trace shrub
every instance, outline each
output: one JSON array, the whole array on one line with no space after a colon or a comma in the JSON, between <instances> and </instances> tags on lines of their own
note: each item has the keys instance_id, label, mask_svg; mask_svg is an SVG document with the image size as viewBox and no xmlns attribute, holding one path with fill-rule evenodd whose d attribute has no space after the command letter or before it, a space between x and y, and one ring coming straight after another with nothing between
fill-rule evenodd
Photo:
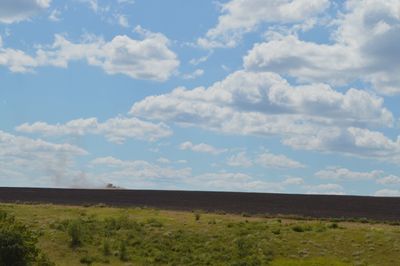
<instances>
[{"instance_id":1,"label":"shrub","mask_svg":"<svg viewBox=\"0 0 400 266\"><path fill-rule=\"evenodd\" d=\"M196 212L195 215L195 220L198 221L200 220L200 216L201 216L199 212Z\"/></svg>"},{"instance_id":2,"label":"shrub","mask_svg":"<svg viewBox=\"0 0 400 266\"><path fill-rule=\"evenodd\" d=\"M111 250L110 245L108 240L105 240L103 243L103 254L104 256L108 256L111 255Z\"/></svg>"},{"instance_id":3,"label":"shrub","mask_svg":"<svg viewBox=\"0 0 400 266\"><path fill-rule=\"evenodd\" d=\"M214 219L210 219L212 220L208 221L208 224L216 224L216 220Z\"/></svg>"},{"instance_id":4,"label":"shrub","mask_svg":"<svg viewBox=\"0 0 400 266\"><path fill-rule=\"evenodd\" d=\"M17 222L12 218L8 218L7 215L2 214L2 217L0 221L0 265L5 266L24 266L29 265L36 261L37 256L39 251L36 247L37 240L36 236L23 225L22 225Z\"/></svg>"},{"instance_id":5,"label":"shrub","mask_svg":"<svg viewBox=\"0 0 400 266\"><path fill-rule=\"evenodd\" d=\"M328 225L328 228L335 229L339 228L338 224L336 223L332 223Z\"/></svg>"},{"instance_id":6,"label":"shrub","mask_svg":"<svg viewBox=\"0 0 400 266\"><path fill-rule=\"evenodd\" d=\"M92 257L86 256L84 258L83 256L80 260L81 265L82 264L91 265L93 264L94 260Z\"/></svg>"},{"instance_id":7,"label":"shrub","mask_svg":"<svg viewBox=\"0 0 400 266\"><path fill-rule=\"evenodd\" d=\"M7 217L7 212L2 210L0 210L0 221L5 220Z\"/></svg>"},{"instance_id":8,"label":"shrub","mask_svg":"<svg viewBox=\"0 0 400 266\"><path fill-rule=\"evenodd\" d=\"M277 229L272 229L271 232L276 235L279 235L281 232L279 228L275 228Z\"/></svg>"},{"instance_id":9,"label":"shrub","mask_svg":"<svg viewBox=\"0 0 400 266\"><path fill-rule=\"evenodd\" d=\"M151 218L147 220L147 224L148 224L152 227L161 227L164 225L161 222L154 218Z\"/></svg>"},{"instance_id":10,"label":"shrub","mask_svg":"<svg viewBox=\"0 0 400 266\"><path fill-rule=\"evenodd\" d=\"M312 229L312 227L310 226L306 226L296 225L292 227L292 230L296 232L300 232L311 231Z\"/></svg>"},{"instance_id":11,"label":"shrub","mask_svg":"<svg viewBox=\"0 0 400 266\"><path fill-rule=\"evenodd\" d=\"M71 221L68 226L68 234L70 237L70 243L71 247L76 247L81 245L82 243L82 230L81 221L77 220L73 221Z\"/></svg>"},{"instance_id":12,"label":"shrub","mask_svg":"<svg viewBox=\"0 0 400 266\"><path fill-rule=\"evenodd\" d=\"M37 266L55 266L55 263L51 262L47 256L43 254L40 254L40 255L37 260Z\"/></svg>"},{"instance_id":13,"label":"shrub","mask_svg":"<svg viewBox=\"0 0 400 266\"><path fill-rule=\"evenodd\" d=\"M127 261L129 260L127 252L126 243L125 241L121 241L119 249L119 259L122 261Z\"/></svg>"}]
</instances>

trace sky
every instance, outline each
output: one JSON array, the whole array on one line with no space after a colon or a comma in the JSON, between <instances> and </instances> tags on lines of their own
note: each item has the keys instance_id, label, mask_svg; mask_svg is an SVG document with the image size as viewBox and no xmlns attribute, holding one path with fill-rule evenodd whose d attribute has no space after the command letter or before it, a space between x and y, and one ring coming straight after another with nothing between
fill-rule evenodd
<instances>
[{"instance_id":1,"label":"sky","mask_svg":"<svg viewBox=\"0 0 400 266\"><path fill-rule=\"evenodd\" d=\"M108 184L129 189L195 190L386 196L400 196L400 44L400 0L228 0L222 1L164 0L0 0L0 186L41 187L103 188Z\"/></svg>"}]
</instances>

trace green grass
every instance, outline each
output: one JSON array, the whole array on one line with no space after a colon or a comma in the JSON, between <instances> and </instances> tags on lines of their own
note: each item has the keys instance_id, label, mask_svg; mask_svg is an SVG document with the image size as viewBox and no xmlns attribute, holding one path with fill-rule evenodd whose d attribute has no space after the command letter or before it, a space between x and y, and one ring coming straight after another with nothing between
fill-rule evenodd
<instances>
[{"instance_id":1,"label":"green grass","mask_svg":"<svg viewBox=\"0 0 400 266\"><path fill-rule=\"evenodd\" d=\"M244 215L213 214L198 212L185 212L167 211L142 208L111 208L102 206L82 207L46 205L0 204L0 209L15 217L19 221L29 226L39 237L39 247L46 256L57 265L241 265L271 265L275 266L330 265L334 266L351 265L397 265L400 251L400 226L374 223L326 221L252 217Z\"/></svg>"}]
</instances>

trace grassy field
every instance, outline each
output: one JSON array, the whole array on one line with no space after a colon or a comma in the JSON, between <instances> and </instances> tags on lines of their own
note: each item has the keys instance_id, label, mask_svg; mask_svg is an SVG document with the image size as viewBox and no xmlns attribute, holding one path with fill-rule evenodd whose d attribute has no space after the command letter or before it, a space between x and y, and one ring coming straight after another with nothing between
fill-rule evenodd
<instances>
[{"instance_id":1,"label":"grassy field","mask_svg":"<svg viewBox=\"0 0 400 266\"><path fill-rule=\"evenodd\" d=\"M232 265L344 265L400 265L400 226L362 222L347 222L249 217L245 215L212 214L197 212L182 212L158 210L143 208L111 208L103 206L82 207L46 205L0 204L0 210L14 216L16 220L25 224L38 235L39 241L38 246L47 257L57 265Z\"/></svg>"}]
</instances>

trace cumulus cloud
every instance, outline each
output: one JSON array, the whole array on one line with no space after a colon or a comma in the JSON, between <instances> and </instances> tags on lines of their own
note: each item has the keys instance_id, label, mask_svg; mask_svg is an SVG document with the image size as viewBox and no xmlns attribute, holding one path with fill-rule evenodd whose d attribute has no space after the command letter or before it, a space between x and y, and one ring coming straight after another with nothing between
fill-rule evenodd
<instances>
[{"instance_id":1,"label":"cumulus cloud","mask_svg":"<svg viewBox=\"0 0 400 266\"><path fill-rule=\"evenodd\" d=\"M267 42L256 44L244 59L244 67L249 70L276 71L296 78L301 82L328 82L335 85L343 85L355 80L359 80L370 83L377 91L387 94L400 93L400 79L398 74L400 70L400 52L398 45L400 38L400 16L398 11L400 7L400 0L385 1L373 0L355 1L351 0L346 2L344 12L336 20L337 28L332 34L333 44L319 44L301 40L296 35L288 35L270 34Z\"/></svg>"},{"instance_id":2,"label":"cumulus cloud","mask_svg":"<svg viewBox=\"0 0 400 266\"><path fill-rule=\"evenodd\" d=\"M337 152L370 158L379 158L383 160L397 160L400 155L400 142L391 140L380 132L367 129L366 127L391 127L394 121L393 114L384 106L382 98L362 90L352 89L342 93L324 84L314 84L298 86L292 86L284 79L276 74L268 72L258 72L238 71L231 74L223 80L214 84L208 88L200 87L190 90L180 87L169 93L155 96L150 96L134 104L130 111L131 115L162 121L173 122L183 126L195 126L209 130L231 134L268 136L273 135L280 135L284 144L297 149L314 150L326 152Z\"/></svg>"},{"instance_id":3,"label":"cumulus cloud","mask_svg":"<svg viewBox=\"0 0 400 266\"><path fill-rule=\"evenodd\" d=\"M289 169L290 168L304 168L305 165L286 156L281 154L274 154L265 150L264 152L257 154L254 159L248 157L245 152L240 152L228 158L227 164L231 166L248 167L255 165L261 166L267 168Z\"/></svg>"},{"instance_id":4,"label":"cumulus cloud","mask_svg":"<svg viewBox=\"0 0 400 266\"><path fill-rule=\"evenodd\" d=\"M203 75L204 74L204 70L202 69L197 69L191 73L185 74L181 77L184 79L195 79Z\"/></svg>"},{"instance_id":5,"label":"cumulus cloud","mask_svg":"<svg viewBox=\"0 0 400 266\"><path fill-rule=\"evenodd\" d=\"M128 17L125 15L120 14L118 15L117 16L118 24L123 27L127 28L131 25L129 25Z\"/></svg>"},{"instance_id":6,"label":"cumulus cloud","mask_svg":"<svg viewBox=\"0 0 400 266\"><path fill-rule=\"evenodd\" d=\"M306 194L326 194L339 195L343 195L345 194L344 189L341 185L337 184L328 183L328 184L308 185L304 186L307 190Z\"/></svg>"},{"instance_id":7,"label":"cumulus cloud","mask_svg":"<svg viewBox=\"0 0 400 266\"><path fill-rule=\"evenodd\" d=\"M353 155L365 158L374 158L378 160L383 160L395 163L400 162L400 136L396 140L392 140L385 136L383 133L362 128L349 127L344 129L338 128L321 129L316 131L315 134L291 136L284 139L283 143L296 149L311 150L315 150L325 152L338 152L349 155Z\"/></svg>"},{"instance_id":8,"label":"cumulus cloud","mask_svg":"<svg viewBox=\"0 0 400 266\"><path fill-rule=\"evenodd\" d=\"M284 191L286 186L299 184L300 180L296 179L290 180L287 179L279 182L268 182L264 180L257 179L247 174L239 172L207 172L194 175L191 168L187 167L183 168L176 168L161 166L155 163L141 160L121 160L114 157L102 157L92 160L90 163L92 169L91 176L102 180L105 182L115 182L124 187L129 188L147 188L152 189L156 188L171 189L201 190L216 191L248 191L271 192Z\"/></svg>"},{"instance_id":9,"label":"cumulus cloud","mask_svg":"<svg viewBox=\"0 0 400 266\"><path fill-rule=\"evenodd\" d=\"M159 163L166 164L168 164L172 162L168 159L164 157L161 157L157 159L158 164Z\"/></svg>"},{"instance_id":10,"label":"cumulus cloud","mask_svg":"<svg viewBox=\"0 0 400 266\"><path fill-rule=\"evenodd\" d=\"M69 186L73 185L75 177L79 177L83 180L82 172L76 169L75 158L89 154L82 148L69 144L61 144L48 142L40 139L34 139L13 135L0 130L0 179L7 180L8 183L20 186L26 186L27 183L39 186L47 185L60 186Z\"/></svg>"},{"instance_id":11,"label":"cumulus cloud","mask_svg":"<svg viewBox=\"0 0 400 266\"><path fill-rule=\"evenodd\" d=\"M292 186L303 185L305 183L303 178L297 177L289 177L285 179L282 183L284 185L288 185Z\"/></svg>"},{"instance_id":12,"label":"cumulus cloud","mask_svg":"<svg viewBox=\"0 0 400 266\"><path fill-rule=\"evenodd\" d=\"M277 117L287 120L280 127L285 127L289 132L291 124L298 122L298 128L304 125L303 120L314 120L320 123L354 125L379 125L392 126L394 118L391 112L383 106L383 99L362 90L351 89L344 93L339 92L324 84L316 84L304 86L292 86L285 80L277 74L268 72L256 72L238 71L231 74L223 80L215 83L208 88L200 87L190 90L180 87L167 94L156 96L150 96L141 101L134 104L131 110L131 114L141 115L157 119L171 120L183 123L207 123L213 127L222 127L235 126L232 120L241 120L245 115L247 123L251 124L253 120L265 120L279 125ZM273 127L265 128L265 132L274 131ZM246 130L243 126L238 132ZM303 127L307 131L307 126Z\"/></svg>"},{"instance_id":13,"label":"cumulus cloud","mask_svg":"<svg viewBox=\"0 0 400 266\"><path fill-rule=\"evenodd\" d=\"M227 163L229 166L238 167L249 167L253 166L253 163L251 159L247 157L246 152L240 152L236 154L231 156L227 159Z\"/></svg>"},{"instance_id":14,"label":"cumulus cloud","mask_svg":"<svg viewBox=\"0 0 400 266\"><path fill-rule=\"evenodd\" d=\"M391 185L400 184L400 177L395 175L390 175L377 179L377 183L384 185Z\"/></svg>"},{"instance_id":15,"label":"cumulus cloud","mask_svg":"<svg viewBox=\"0 0 400 266\"><path fill-rule=\"evenodd\" d=\"M142 160L121 160L114 157L102 157L92 160L90 163L94 169L92 173L93 177L96 177L108 182L116 182L117 184L127 188L162 188L166 189L171 188L176 188L181 184L183 180L191 175L192 170L188 167L177 169L169 167L164 167L157 164Z\"/></svg>"},{"instance_id":16,"label":"cumulus cloud","mask_svg":"<svg viewBox=\"0 0 400 266\"><path fill-rule=\"evenodd\" d=\"M359 172L350 170L345 168L337 167L328 167L327 169L321 170L315 173L315 177L316 176L323 179L344 180L370 180L375 179L379 177L383 174L383 171L377 170L376 170L369 172Z\"/></svg>"},{"instance_id":17,"label":"cumulus cloud","mask_svg":"<svg viewBox=\"0 0 400 266\"><path fill-rule=\"evenodd\" d=\"M400 195L400 190L388 189L381 189L383 190L379 190L375 192L375 196L388 197L399 197Z\"/></svg>"},{"instance_id":18,"label":"cumulus cloud","mask_svg":"<svg viewBox=\"0 0 400 266\"><path fill-rule=\"evenodd\" d=\"M28 72L42 66L50 66L66 68L71 61L84 60L90 65L101 67L107 74L123 74L135 79L146 79L160 81L165 81L171 76L180 64L175 53L169 49L170 40L162 34L149 32L138 26L135 30L143 37L142 40L133 39L125 35L117 35L111 41L107 42L101 38L94 36L88 36L80 43L74 43L68 40L63 35L55 35L55 39L52 45L48 46L43 46L36 50L36 55L30 55L22 51L9 48L0 47L0 65L6 66L13 72Z\"/></svg>"},{"instance_id":19,"label":"cumulus cloud","mask_svg":"<svg viewBox=\"0 0 400 266\"><path fill-rule=\"evenodd\" d=\"M61 17L61 11L57 9L55 9L50 13L49 17L49 21L50 20L54 22L57 22L61 20L60 15Z\"/></svg>"},{"instance_id":20,"label":"cumulus cloud","mask_svg":"<svg viewBox=\"0 0 400 266\"><path fill-rule=\"evenodd\" d=\"M301 163L292 159L289 158L284 155L280 155L274 154L267 152L265 152L257 156L256 162L260 165L267 168L303 168L306 166Z\"/></svg>"},{"instance_id":21,"label":"cumulus cloud","mask_svg":"<svg viewBox=\"0 0 400 266\"><path fill-rule=\"evenodd\" d=\"M267 182L262 180L256 179L246 174L238 172L219 172L215 173L206 173L198 175L186 180L188 188L199 190L226 191L248 191L269 192L273 191L275 192L284 190L284 186L278 182Z\"/></svg>"},{"instance_id":22,"label":"cumulus cloud","mask_svg":"<svg viewBox=\"0 0 400 266\"><path fill-rule=\"evenodd\" d=\"M227 47L235 47L241 39L243 34L253 31L262 23L270 22L281 23L292 23L301 22L314 16L328 8L330 4L328 0L275 0L271 1L259 0L232 0L221 5L221 9L222 15L218 18L218 22L216 26L208 31L205 37L197 40L199 45L206 48Z\"/></svg>"},{"instance_id":23,"label":"cumulus cloud","mask_svg":"<svg viewBox=\"0 0 400 266\"><path fill-rule=\"evenodd\" d=\"M25 123L15 128L17 131L27 133L38 133L47 136L60 136L75 135L77 136L91 134L95 134L104 135L107 139L107 140L121 145L125 140L130 138L149 141L155 141L172 135L172 132L168 126L163 123L153 123L134 118L117 117L104 121L106 122L99 122L96 118L78 119L69 121L64 124L57 124L53 125L42 122L36 122L32 124Z\"/></svg>"},{"instance_id":24,"label":"cumulus cloud","mask_svg":"<svg viewBox=\"0 0 400 266\"><path fill-rule=\"evenodd\" d=\"M51 0L2 0L0 3L0 23L4 23L8 24L22 21L27 20L33 16L45 10L50 7Z\"/></svg>"},{"instance_id":25,"label":"cumulus cloud","mask_svg":"<svg viewBox=\"0 0 400 266\"><path fill-rule=\"evenodd\" d=\"M221 149L205 143L195 144L189 141L187 141L180 144L179 147L182 150L190 150L196 152L207 153L215 155L228 151L225 149Z\"/></svg>"}]
</instances>

